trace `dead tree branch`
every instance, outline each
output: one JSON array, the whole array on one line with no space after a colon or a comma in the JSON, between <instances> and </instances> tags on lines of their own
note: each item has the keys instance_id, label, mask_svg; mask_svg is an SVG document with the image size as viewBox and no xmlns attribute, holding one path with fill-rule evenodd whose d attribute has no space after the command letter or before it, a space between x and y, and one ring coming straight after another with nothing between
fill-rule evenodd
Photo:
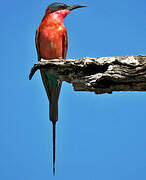
<instances>
[{"instance_id":1,"label":"dead tree branch","mask_svg":"<svg viewBox=\"0 0 146 180\"><path fill-rule=\"evenodd\" d=\"M146 91L146 55L141 55L137 56L133 56L113 57L104 57L96 58L86 57L82 59L69 59L65 60L63 59L45 60L43 59L34 65L28 78L31 79L35 72L39 69L46 71L53 71L59 74L59 80L72 83L75 91L91 91L97 94L107 93L111 93L114 91Z\"/></svg>"}]
</instances>

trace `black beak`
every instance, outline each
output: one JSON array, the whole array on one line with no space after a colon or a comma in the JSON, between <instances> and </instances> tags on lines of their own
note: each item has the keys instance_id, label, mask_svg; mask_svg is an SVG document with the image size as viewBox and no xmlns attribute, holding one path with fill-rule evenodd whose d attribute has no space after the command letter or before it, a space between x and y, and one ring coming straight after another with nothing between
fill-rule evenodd
<instances>
[{"instance_id":1,"label":"black beak","mask_svg":"<svg viewBox=\"0 0 146 180\"><path fill-rule=\"evenodd\" d=\"M69 11L79 8L86 7L88 6L78 5L71 5L73 6L69 6L65 9L71 10Z\"/></svg>"}]
</instances>

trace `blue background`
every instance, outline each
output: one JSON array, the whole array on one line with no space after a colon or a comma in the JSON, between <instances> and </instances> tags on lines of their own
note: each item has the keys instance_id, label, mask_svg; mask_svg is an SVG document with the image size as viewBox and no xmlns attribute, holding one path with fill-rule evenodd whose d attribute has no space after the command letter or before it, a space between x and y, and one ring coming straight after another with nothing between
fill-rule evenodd
<instances>
[{"instance_id":1,"label":"blue background","mask_svg":"<svg viewBox=\"0 0 146 180\"><path fill-rule=\"evenodd\" d=\"M52 179L60 180L89 179L94 180L98 179L103 180L146 180L146 92L114 92L113 94L95 95L94 93L82 92L74 92L71 85L64 82L61 92L59 102L59 120L57 126L56 177L52 176L52 126L49 120L49 116L48 100L38 71L30 82L28 79L28 75L33 64L37 62L37 57L34 40L35 32L40 23L46 8L53 1L39 0L15 0L1 2L1 8L0 15L1 19L0 28L1 31L0 36L1 63L0 76L1 80L0 95L0 180L45 180ZM64 3L88 5L87 8L75 10L65 19L65 24L68 30L69 42L69 46L67 58L81 58L87 56L91 57L135 55L142 54L146 54L146 0L107 0L97 1L77 0L67 1Z\"/></svg>"}]
</instances>

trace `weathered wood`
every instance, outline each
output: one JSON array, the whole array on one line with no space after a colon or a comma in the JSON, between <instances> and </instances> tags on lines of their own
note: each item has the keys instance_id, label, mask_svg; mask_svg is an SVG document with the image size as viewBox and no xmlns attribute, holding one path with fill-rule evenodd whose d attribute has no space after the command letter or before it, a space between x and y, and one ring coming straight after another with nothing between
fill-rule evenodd
<instances>
[{"instance_id":1,"label":"weathered wood","mask_svg":"<svg viewBox=\"0 0 146 180\"><path fill-rule=\"evenodd\" d=\"M113 57L100 57L95 58L87 57L80 59L72 59L62 60L64 59L45 60L43 59L34 65L28 78L31 79L35 72L39 69L46 71L53 71L57 72L61 81L65 81L71 83L72 83L75 91L91 91L97 94L107 93L111 93L114 91L146 91L146 55L141 55L137 56L133 56Z\"/></svg>"}]
</instances>

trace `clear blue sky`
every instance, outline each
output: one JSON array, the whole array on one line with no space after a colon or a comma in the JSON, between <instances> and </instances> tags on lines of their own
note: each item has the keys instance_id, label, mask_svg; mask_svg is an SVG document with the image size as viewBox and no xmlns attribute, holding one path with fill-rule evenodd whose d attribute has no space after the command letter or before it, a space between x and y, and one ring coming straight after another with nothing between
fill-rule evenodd
<instances>
[{"instance_id":1,"label":"clear blue sky","mask_svg":"<svg viewBox=\"0 0 146 180\"><path fill-rule=\"evenodd\" d=\"M11 1L2 1L0 14L1 20L0 27L1 31L0 36L1 62L0 79L1 77L0 105L0 180L72 180L78 179L91 180L146 180L146 92L120 92L111 94L97 95L93 93L81 92L74 92L71 85L64 82L61 92L59 102L59 120L57 124L57 141L56 164L56 176L52 177L52 126L48 114L48 102L39 72L36 73L31 82L27 79L32 66L37 60L34 39L36 29L40 22L47 6L54 1L40 0L15 0ZM77 0L65 1L65 3L86 5L89 7L73 11L65 20L65 24L68 30L69 42L68 58L81 58L87 56L91 57L104 56L114 56L146 54L146 0L107 0L97 1Z\"/></svg>"}]
</instances>

